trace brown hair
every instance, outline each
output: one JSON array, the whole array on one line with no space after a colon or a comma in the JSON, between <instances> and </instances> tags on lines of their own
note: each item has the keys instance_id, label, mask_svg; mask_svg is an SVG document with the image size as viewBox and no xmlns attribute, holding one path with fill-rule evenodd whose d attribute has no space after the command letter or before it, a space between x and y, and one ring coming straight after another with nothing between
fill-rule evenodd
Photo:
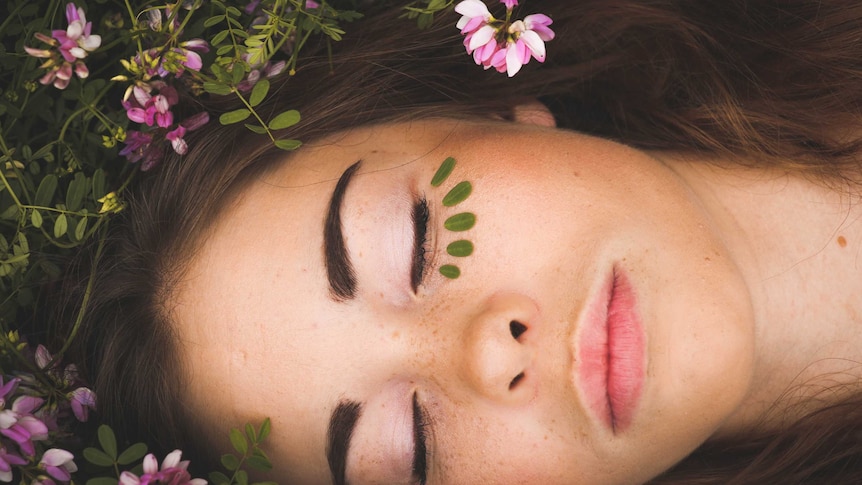
<instances>
[{"instance_id":1,"label":"brown hair","mask_svg":"<svg viewBox=\"0 0 862 485\"><path fill-rule=\"evenodd\" d=\"M453 13L440 15L430 30L419 31L395 9L379 6L363 20L350 24L344 40L334 45L331 60L323 54L301 60L297 74L274 82L274 93L260 109L265 117L291 107L301 110L302 122L285 135L308 141L362 124L436 116L469 117L496 115L508 117L517 98L537 97L550 107L560 126L610 138L641 148L704 152L728 156L744 155L758 164L805 172L822 179L855 178L860 174L859 108L862 104L862 5L856 0L548 0L521 1L524 13L543 12L551 15L559 38L548 44L548 59L543 66L533 62L513 78L477 67L464 52ZM195 445L193 411L182 407L182 364L171 326L168 296L210 222L245 182L286 157L264 139L235 126L225 127L213 122L190 138L191 153L181 159L171 155L138 180L127 196L128 208L112 222L74 354L94 383L103 417L129 439L145 439L163 449ZM862 409L859 397L823 409L770 436L743 436L732 442L708 443L653 483L862 483ZM83 252L69 273L68 302L82 302L85 276L96 249ZM231 110L230 100L210 100L210 110Z\"/></svg>"}]
</instances>

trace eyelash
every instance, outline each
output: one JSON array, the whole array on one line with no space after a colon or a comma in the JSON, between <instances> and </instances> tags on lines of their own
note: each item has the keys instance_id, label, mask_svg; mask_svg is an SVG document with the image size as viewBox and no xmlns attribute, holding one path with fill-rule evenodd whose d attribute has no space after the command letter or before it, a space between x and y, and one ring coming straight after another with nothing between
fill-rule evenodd
<instances>
[{"instance_id":1,"label":"eyelash","mask_svg":"<svg viewBox=\"0 0 862 485\"><path fill-rule=\"evenodd\" d=\"M428 241L429 213L427 201L423 196L413 207L412 217L414 226L415 242L413 262L410 273L411 285L414 293L422 283L424 276L427 271L428 261L426 257L426 246Z\"/></svg>"},{"instance_id":2,"label":"eyelash","mask_svg":"<svg viewBox=\"0 0 862 485\"><path fill-rule=\"evenodd\" d=\"M427 478L427 451L426 442L427 436L426 434L428 425L425 413L418 401L418 395L414 392L412 401L413 409L414 447L414 460L412 468L413 477L417 480L420 485L425 485Z\"/></svg>"}]
</instances>

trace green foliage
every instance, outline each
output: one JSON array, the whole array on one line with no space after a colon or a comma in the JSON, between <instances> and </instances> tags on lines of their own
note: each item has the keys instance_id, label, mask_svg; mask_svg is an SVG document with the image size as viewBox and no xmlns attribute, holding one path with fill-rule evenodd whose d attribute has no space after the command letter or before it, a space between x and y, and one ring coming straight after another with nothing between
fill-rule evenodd
<instances>
[{"instance_id":1,"label":"green foliage","mask_svg":"<svg viewBox=\"0 0 862 485\"><path fill-rule=\"evenodd\" d=\"M271 421L267 417L257 430L250 424L245 425L244 430L232 429L229 435L232 446L236 453L229 453L222 455L220 460L222 465L231 475L220 472L209 473L209 482L215 485L249 485L247 469L258 471L268 471L272 469L272 465L268 457L261 447L263 443L269 435L271 430ZM275 482L255 482L250 485L276 485Z\"/></svg>"},{"instance_id":2,"label":"green foliage","mask_svg":"<svg viewBox=\"0 0 862 485\"><path fill-rule=\"evenodd\" d=\"M435 14L452 7L454 0L421 0L412 2L404 7L405 12L404 16L410 19L416 19L418 25L420 29L425 29L429 27L433 24Z\"/></svg>"}]
</instances>

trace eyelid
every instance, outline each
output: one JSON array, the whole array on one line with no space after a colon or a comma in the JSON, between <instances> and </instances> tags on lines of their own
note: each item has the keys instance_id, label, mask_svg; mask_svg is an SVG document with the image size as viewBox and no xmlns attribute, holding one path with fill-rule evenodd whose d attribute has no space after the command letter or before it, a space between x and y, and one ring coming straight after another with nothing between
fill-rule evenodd
<instances>
[{"instance_id":1,"label":"eyelid","mask_svg":"<svg viewBox=\"0 0 862 485\"><path fill-rule=\"evenodd\" d=\"M427 467L429 454L427 448L429 425L428 417L426 412L419 402L418 396L418 392L414 392L412 399L413 419L414 455L412 468L413 472L413 479L417 480L420 485L425 485L427 478Z\"/></svg>"},{"instance_id":2,"label":"eyelid","mask_svg":"<svg viewBox=\"0 0 862 485\"><path fill-rule=\"evenodd\" d=\"M428 247L431 227L430 220L430 212L427 201L424 196L420 196L413 206L411 215L414 229L413 247L410 271L410 276L411 288L415 294L422 284L430 266L431 261L434 256L433 252Z\"/></svg>"}]
</instances>

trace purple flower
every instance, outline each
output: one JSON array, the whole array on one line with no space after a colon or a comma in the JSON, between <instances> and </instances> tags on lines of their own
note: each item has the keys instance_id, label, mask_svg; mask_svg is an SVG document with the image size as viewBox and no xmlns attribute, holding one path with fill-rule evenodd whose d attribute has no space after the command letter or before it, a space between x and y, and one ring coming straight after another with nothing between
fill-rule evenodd
<instances>
[{"instance_id":1,"label":"purple flower","mask_svg":"<svg viewBox=\"0 0 862 485\"><path fill-rule=\"evenodd\" d=\"M59 47L61 54L65 60L70 63L87 56L87 52L91 52L100 46L102 38L98 35L91 35L92 23L86 21L85 13L83 9L78 7L73 3L66 4L66 17L69 24L65 31L59 30L52 31L52 36L60 43Z\"/></svg>"},{"instance_id":2,"label":"purple flower","mask_svg":"<svg viewBox=\"0 0 862 485\"><path fill-rule=\"evenodd\" d=\"M77 471L77 467L74 462L72 453L61 449L53 448L46 451L39 462L39 466L45 470L48 475L57 480L64 482L68 482L71 478L71 473Z\"/></svg>"},{"instance_id":3,"label":"purple flower","mask_svg":"<svg viewBox=\"0 0 862 485\"><path fill-rule=\"evenodd\" d=\"M0 447L0 481L5 482L11 482L13 478L12 469L12 465L25 465L28 461L17 454L9 453L5 447Z\"/></svg>"},{"instance_id":4,"label":"purple flower","mask_svg":"<svg viewBox=\"0 0 862 485\"><path fill-rule=\"evenodd\" d=\"M125 146L119 153L119 155L126 157L131 164L143 160L141 169L145 171L155 165L162 157L164 153L160 146L153 144L153 134L134 130L131 130L126 133Z\"/></svg>"},{"instance_id":5,"label":"purple flower","mask_svg":"<svg viewBox=\"0 0 862 485\"><path fill-rule=\"evenodd\" d=\"M119 485L140 485L159 484L182 485L205 485L208 483L203 479L192 479L187 470L189 461L181 461L181 450L175 450L166 456L162 463L160 470L157 461L153 454L149 454L144 458L143 465L143 473L140 477L125 470L121 475L119 481Z\"/></svg>"},{"instance_id":6,"label":"purple flower","mask_svg":"<svg viewBox=\"0 0 862 485\"><path fill-rule=\"evenodd\" d=\"M68 395L73 413L80 422L86 422L88 419L90 409L96 410L96 394L88 388L84 387L79 387L73 391Z\"/></svg>"},{"instance_id":7,"label":"purple flower","mask_svg":"<svg viewBox=\"0 0 862 485\"><path fill-rule=\"evenodd\" d=\"M52 49L37 49L25 46L25 51L31 56L49 59L39 67L49 70L40 80L43 85L53 84L57 89L65 89L68 85L73 73L81 79L87 78L90 72L82 60L101 45L101 37L91 33L92 23L87 21L83 9L78 7L73 3L68 3L66 7L66 17L69 24L66 30L53 30L51 38L39 32L34 35L37 39L49 45Z\"/></svg>"},{"instance_id":8,"label":"purple flower","mask_svg":"<svg viewBox=\"0 0 862 485\"><path fill-rule=\"evenodd\" d=\"M32 396L19 396L13 403L11 408L0 411L0 434L16 442L24 454L32 457L35 453L33 442L48 439L48 428L44 422L32 415L33 411L42 406L43 400Z\"/></svg>"},{"instance_id":9,"label":"purple flower","mask_svg":"<svg viewBox=\"0 0 862 485\"><path fill-rule=\"evenodd\" d=\"M502 4L503 3L506 6L507 10L512 10L514 7L518 5L518 0L500 0Z\"/></svg>"},{"instance_id":10,"label":"purple flower","mask_svg":"<svg viewBox=\"0 0 862 485\"><path fill-rule=\"evenodd\" d=\"M163 128L169 128L173 123L173 114L170 110L171 106L178 104L179 96L175 88L161 81L154 81L148 84L134 86L132 91L133 95L130 99L122 103L127 112L127 117L132 121L150 126L157 125Z\"/></svg>"}]
</instances>

